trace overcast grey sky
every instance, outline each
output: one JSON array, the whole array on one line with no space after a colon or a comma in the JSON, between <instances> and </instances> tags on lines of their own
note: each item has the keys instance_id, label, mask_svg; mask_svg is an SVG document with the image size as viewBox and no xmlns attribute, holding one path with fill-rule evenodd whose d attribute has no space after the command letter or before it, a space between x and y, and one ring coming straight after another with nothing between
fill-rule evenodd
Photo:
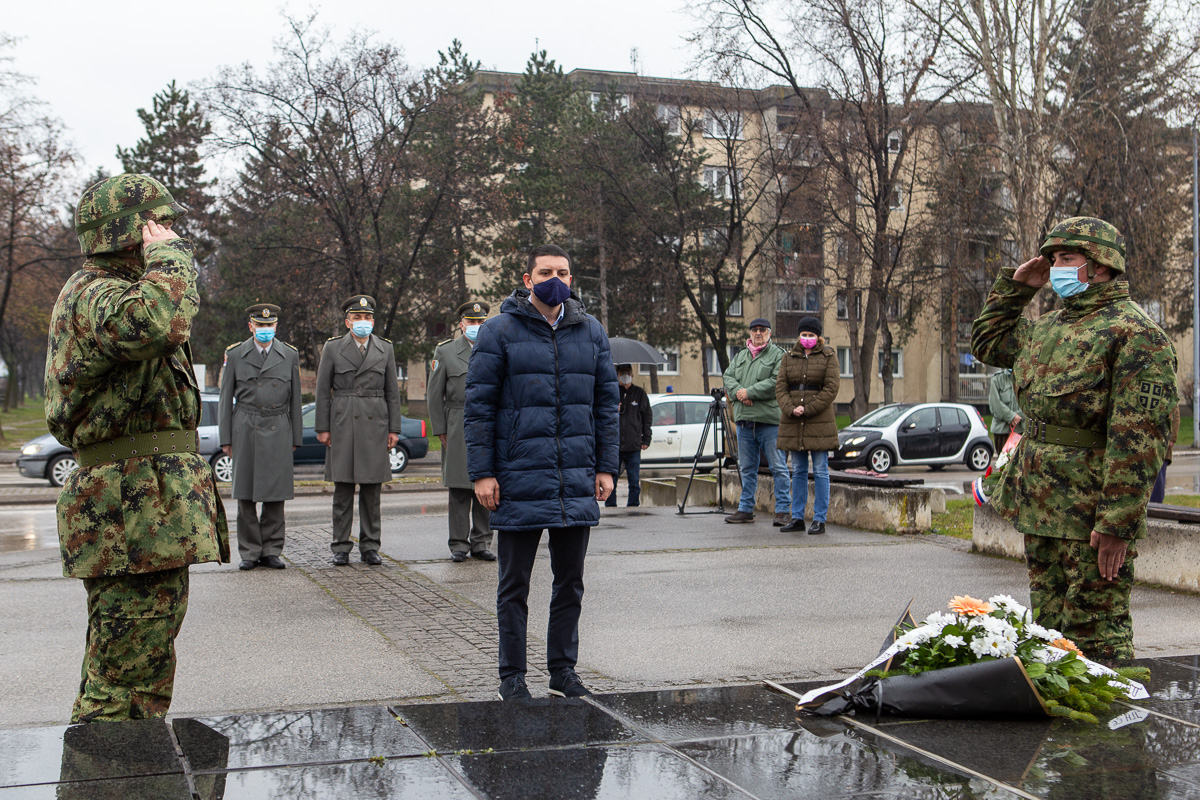
<instances>
[{"instance_id":1,"label":"overcast grey sky","mask_svg":"<svg viewBox=\"0 0 1200 800\"><path fill-rule=\"evenodd\" d=\"M143 132L135 109L150 106L152 96L173 79L188 87L213 76L221 66L249 63L261 69L273 61L273 42L285 33L284 12L301 18L316 9L319 23L332 27L337 38L354 29L369 30L401 47L411 66L430 66L455 37L462 41L468 54L486 68L520 72L537 45L566 69L585 68L630 71L632 47L639 49L639 71L648 76L683 77L692 58L684 39L694 25L692 16L682 10L687 0L607 0L587 3L535 0L433 2L358 0L318 3L259 0L197 0L151 4L73 0L32 3L5 0L0 32L19 37L11 67L37 81L30 91L50 105L51 113L63 122L82 157L81 175L100 167L117 172L116 145L132 146Z\"/></svg>"}]
</instances>

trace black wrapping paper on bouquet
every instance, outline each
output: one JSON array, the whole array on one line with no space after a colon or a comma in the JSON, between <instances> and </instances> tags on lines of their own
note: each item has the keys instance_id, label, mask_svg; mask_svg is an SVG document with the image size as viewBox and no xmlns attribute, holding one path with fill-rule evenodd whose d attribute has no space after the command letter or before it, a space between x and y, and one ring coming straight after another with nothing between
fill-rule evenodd
<instances>
[{"instance_id":1,"label":"black wrapping paper on bouquet","mask_svg":"<svg viewBox=\"0 0 1200 800\"><path fill-rule=\"evenodd\" d=\"M1045 706L1018 659L1014 657L936 670L914 675L901 675L884 678L870 678L815 707L803 708L805 712L823 716L843 715L899 716L915 718L968 719L1035 719L1048 717Z\"/></svg>"}]
</instances>

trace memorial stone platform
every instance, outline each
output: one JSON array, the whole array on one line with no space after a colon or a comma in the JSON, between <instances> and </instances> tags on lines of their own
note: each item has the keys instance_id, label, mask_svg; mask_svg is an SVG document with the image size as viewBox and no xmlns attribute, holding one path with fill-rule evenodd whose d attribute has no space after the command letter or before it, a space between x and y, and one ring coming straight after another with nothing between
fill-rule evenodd
<instances>
[{"instance_id":1,"label":"memorial stone platform","mask_svg":"<svg viewBox=\"0 0 1200 800\"><path fill-rule=\"evenodd\" d=\"M122 798L128 800L271 798L556 798L656 798L1042 798L1102 800L1200 797L1200 656L1137 660L1151 670L1150 699L1122 705L1096 725L1060 720L987 722L967 721L797 717L792 699L757 685L601 694L586 700L537 699L511 703L492 701L365 706L135 722L0 730L0 798ZM789 684L801 692L824 682Z\"/></svg>"}]
</instances>

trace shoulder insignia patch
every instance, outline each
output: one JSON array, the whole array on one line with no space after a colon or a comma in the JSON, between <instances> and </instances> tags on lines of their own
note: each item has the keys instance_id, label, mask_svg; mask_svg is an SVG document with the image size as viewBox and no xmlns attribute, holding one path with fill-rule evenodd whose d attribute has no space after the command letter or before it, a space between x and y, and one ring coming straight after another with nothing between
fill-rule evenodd
<instances>
[{"instance_id":1,"label":"shoulder insignia patch","mask_svg":"<svg viewBox=\"0 0 1200 800\"><path fill-rule=\"evenodd\" d=\"M330 338L326 341L334 341L343 338L341 335L337 336L329 337Z\"/></svg>"},{"instance_id":2,"label":"shoulder insignia patch","mask_svg":"<svg viewBox=\"0 0 1200 800\"><path fill-rule=\"evenodd\" d=\"M230 350L242 344L242 342L236 342L232 344L228 346L227 345L226 351Z\"/></svg>"},{"instance_id":3,"label":"shoulder insignia patch","mask_svg":"<svg viewBox=\"0 0 1200 800\"><path fill-rule=\"evenodd\" d=\"M440 363L438 359L434 358L431 363L431 372L436 372Z\"/></svg>"},{"instance_id":4,"label":"shoulder insignia patch","mask_svg":"<svg viewBox=\"0 0 1200 800\"><path fill-rule=\"evenodd\" d=\"M1154 410L1158 408L1166 394L1166 388L1164 384L1147 381L1140 381L1138 391L1138 403L1141 408L1148 410Z\"/></svg>"},{"instance_id":5,"label":"shoulder insignia patch","mask_svg":"<svg viewBox=\"0 0 1200 800\"><path fill-rule=\"evenodd\" d=\"M455 340L452 337L438 342L435 346L439 346L450 343Z\"/></svg>"}]
</instances>

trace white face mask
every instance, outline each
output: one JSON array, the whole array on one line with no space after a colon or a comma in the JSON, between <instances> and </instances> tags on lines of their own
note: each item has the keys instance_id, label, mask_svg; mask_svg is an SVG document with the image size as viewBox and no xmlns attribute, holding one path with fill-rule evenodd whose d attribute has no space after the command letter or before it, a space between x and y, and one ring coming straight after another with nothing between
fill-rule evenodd
<instances>
[{"instance_id":1,"label":"white face mask","mask_svg":"<svg viewBox=\"0 0 1200 800\"><path fill-rule=\"evenodd\" d=\"M618 379L620 384L627 386L632 383L632 376L628 374L621 374Z\"/></svg>"}]
</instances>

